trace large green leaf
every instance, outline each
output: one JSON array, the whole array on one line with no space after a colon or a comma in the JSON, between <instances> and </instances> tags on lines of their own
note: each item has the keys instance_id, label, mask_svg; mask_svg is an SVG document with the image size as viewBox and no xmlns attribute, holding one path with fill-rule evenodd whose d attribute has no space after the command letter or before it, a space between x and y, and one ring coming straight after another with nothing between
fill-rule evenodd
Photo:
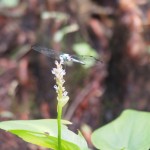
<instances>
[{"instance_id":1,"label":"large green leaf","mask_svg":"<svg viewBox=\"0 0 150 150\"><path fill-rule=\"evenodd\" d=\"M57 150L57 120L53 119L42 119L40 120L25 120L13 121L9 121L1 122L0 124L0 128L4 130L8 131L20 137L24 140L31 143L48 148L54 149ZM85 140L80 134L78 135L69 130L68 129L66 125L63 124L68 124L69 122L63 120L62 129L62 150L88 150L87 144Z\"/></svg>"},{"instance_id":2,"label":"large green leaf","mask_svg":"<svg viewBox=\"0 0 150 150\"><path fill-rule=\"evenodd\" d=\"M150 113L146 112L131 110L125 110L117 119L101 128L97 129L92 135L92 141L96 148L103 150L149 150L150 148Z\"/></svg>"}]
</instances>

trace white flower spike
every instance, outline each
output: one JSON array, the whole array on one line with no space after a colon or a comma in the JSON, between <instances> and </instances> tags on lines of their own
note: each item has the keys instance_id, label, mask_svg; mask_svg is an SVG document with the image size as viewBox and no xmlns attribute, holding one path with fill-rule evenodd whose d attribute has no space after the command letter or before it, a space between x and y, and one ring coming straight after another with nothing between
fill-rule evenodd
<instances>
[{"instance_id":1,"label":"white flower spike","mask_svg":"<svg viewBox=\"0 0 150 150\"><path fill-rule=\"evenodd\" d=\"M58 103L62 105L62 107L67 103L69 99L68 94L68 92L66 91L64 86L62 85L66 82L65 81L63 78L66 73L62 66L64 62L63 59L60 59L60 63L57 61L55 61L56 66L57 67L52 69L52 74L56 75L55 76L54 78L56 81L56 85L54 85L54 90L55 88L57 95L58 93L57 97Z\"/></svg>"}]
</instances>

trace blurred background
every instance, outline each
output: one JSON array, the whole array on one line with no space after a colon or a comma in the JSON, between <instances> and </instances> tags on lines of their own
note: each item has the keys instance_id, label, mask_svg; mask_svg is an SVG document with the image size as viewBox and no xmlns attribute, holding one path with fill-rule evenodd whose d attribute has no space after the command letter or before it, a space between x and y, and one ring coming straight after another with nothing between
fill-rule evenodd
<instances>
[{"instance_id":1,"label":"blurred background","mask_svg":"<svg viewBox=\"0 0 150 150\"><path fill-rule=\"evenodd\" d=\"M54 66L54 60L43 55L31 49L31 45L37 44L62 52L79 55L91 55L99 58L103 63L94 63L85 66L77 64L73 64L65 67L67 73L65 77L65 85L66 89L69 93L70 101L64 109L63 118L72 121L73 125L69 128L75 132L79 129L85 137L88 142L90 147L94 149L90 141L90 136L92 131L116 118L124 109L130 108L138 110L150 111L150 65L150 50L149 46L150 42L150 0L56 0L0 0L0 120L32 119L51 118L56 118L56 106L57 102L54 88L55 82L51 71ZM47 150L45 149L25 142L13 135L0 131L0 150Z\"/></svg>"}]
</instances>

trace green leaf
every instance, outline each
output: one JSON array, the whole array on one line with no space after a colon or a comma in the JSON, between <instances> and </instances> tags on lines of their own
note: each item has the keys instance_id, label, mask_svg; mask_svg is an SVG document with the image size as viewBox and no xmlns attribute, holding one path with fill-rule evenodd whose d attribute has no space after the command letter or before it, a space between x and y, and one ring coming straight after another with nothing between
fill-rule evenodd
<instances>
[{"instance_id":1,"label":"green leaf","mask_svg":"<svg viewBox=\"0 0 150 150\"><path fill-rule=\"evenodd\" d=\"M63 28L57 31L54 36L54 41L57 42L61 42L66 34L74 32L78 30L79 29L78 25L74 23L75 24L73 24L66 26Z\"/></svg>"},{"instance_id":2,"label":"green leaf","mask_svg":"<svg viewBox=\"0 0 150 150\"><path fill-rule=\"evenodd\" d=\"M73 45L73 50L79 55L86 55L93 56L97 58L98 56L98 54L96 52L88 43L84 42L82 43L77 43Z\"/></svg>"},{"instance_id":3,"label":"green leaf","mask_svg":"<svg viewBox=\"0 0 150 150\"><path fill-rule=\"evenodd\" d=\"M61 21L66 20L69 18L69 15L65 13L56 11L43 11L41 14L41 18L44 19L49 19L53 18L59 20L63 20Z\"/></svg>"},{"instance_id":4,"label":"green leaf","mask_svg":"<svg viewBox=\"0 0 150 150\"><path fill-rule=\"evenodd\" d=\"M55 119L43 119L39 120L29 120L11 121L5 121L0 123L0 128L7 131L12 133L18 136L24 140L31 143L48 148L54 149L57 150L57 120ZM70 122L63 120L62 121L62 150L88 150L87 144L84 138L80 135L78 135L69 130L65 124L70 124Z\"/></svg>"},{"instance_id":5,"label":"green leaf","mask_svg":"<svg viewBox=\"0 0 150 150\"><path fill-rule=\"evenodd\" d=\"M10 7L8 8L15 7L18 5L19 1L20 0L0 0L0 5L4 7Z\"/></svg>"},{"instance_id":6,"label":"green leaf","mask_svg":"<svg viewBox=\"0 0 150 150\"><path fill-rule=\"evenodd\" d=\"M150 147L150 113L146 112L131 110L125 110L117 119L106 125L96 130L92 135L92 141L96 148L103 150L148 150Z\"/></svg>"},{"instance_id":7,"label":"green leaf","mask_svg":"<svg viewBox=\"0 0 150 150\"><path fill-rule=\"evenodd\" d=\"M88 43L84 42L82 43L77 43L73 45L73 49L76 53L78 55L92 56L96 58L98 58L98 54L97 53ZM94 65L95 64L95 60L93 59L89 60L87 60L86 63L87 64L83 67L88 68Z\"/></svg>"}]
</instances>

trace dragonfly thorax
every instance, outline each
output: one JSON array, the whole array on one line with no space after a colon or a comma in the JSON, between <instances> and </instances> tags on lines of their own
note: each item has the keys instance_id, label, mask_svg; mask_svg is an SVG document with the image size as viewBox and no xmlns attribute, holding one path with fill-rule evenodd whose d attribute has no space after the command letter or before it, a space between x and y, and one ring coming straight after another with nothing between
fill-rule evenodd
<instances>
[{"instance_id":1,"label":"dragonfly thorax","mask_svg":"<svg viewBox=\"0 0 150 150\"><path fill-rule=\"evenodd\" d=\"M71 56L68 54L61 54L59 57L61 61L65 62L69 62L72 61Z\"/></svg>"}]
</instances>

